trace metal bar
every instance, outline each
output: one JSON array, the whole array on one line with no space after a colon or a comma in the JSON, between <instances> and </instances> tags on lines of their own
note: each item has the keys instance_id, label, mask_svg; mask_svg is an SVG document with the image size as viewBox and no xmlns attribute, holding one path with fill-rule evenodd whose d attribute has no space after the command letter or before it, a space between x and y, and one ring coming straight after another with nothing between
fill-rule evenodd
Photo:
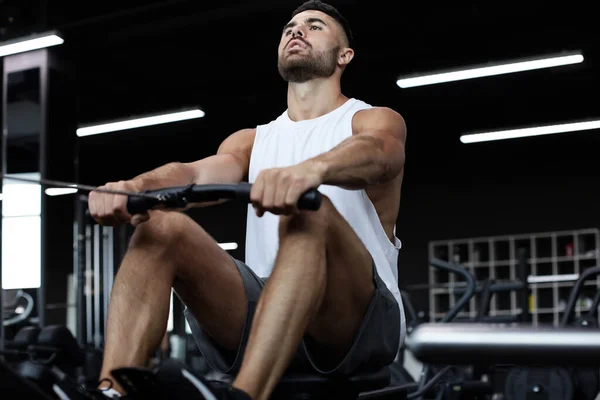
<instances>
[{"instance_id":1,"label":"metal bar","mask_svg":"<svg viewBox=\"0 0 600 400\"><path fill-rule=\"evenodd\" d=\"M520 315L493 315L495 316L485 315L480 322L470 317L458 317L452 320L452 322L469 323L515 323L519 322Z\"/></svg>"},{"instance_id":2,"label":"metal bar","mask_svg":"<svg viewBox=\"0 0 600 400\"><path fill-rule=\"evenodd\" d=\"M39 66L40 80L39 92L40 118L39 147L39 175L41 179L45 178L47 174L48 128L47 118L48 102L48 74L47 49L40 49L42 55ZM46 318L47 284L46 280L48 265L48 237L52 234L49 230L48 217L48 205L47 198L41 190L40 229L40 253L41 257L40 270L40 285L38 289L38 319L40 327L46 326Z\"/></svg>"},{"instance_id":3,"label":"metal bar","mask_svg":"<svg viewBox=\"0 0 600 400\"><path fill-rule=\"evenodd\" d=\"M490 302L492 295L490 288L491 284L490 281L485 281L482 289L482 293L479 299L480 302L475 320L481 322L488 312L490 308Z\"/></svg>"},{"instance_id":4,"label":"metal bar","mask_svg":"<svg viewBox=\"0 0 600 400\"><path fill-rule=\"evenodd\" d=\"M84 200L77 196L76 201L76 219L75 246L74 275L73 277L75 284L76 318L76 334L78 342L81 346L85 341L84 337L85 333L85 271L85 261L86 253L85 249L86 241L85 205Z\"/></svg>"},{"instance_id":5,"label":"metal bar","mask_svg":"<svg viewBox=\"0 0 600 400\"><path fill-rule=\"evenodd\" d=\"M527 263L527 254L525 249L521 248L518 251L518 278L522 284L522 289L517 293L518 303L521 309L521 322L527 323L530 322L529 303L529 289L527 284L524 283L528 282L529 271L529 267Z\"/></svg>"},{"instance_id":6,"label":"metal bar","mask_svg":"<svg viewBox=\"0 0 600 400\"><path fill-rule=\"evenodd\" d=\"M87 255L86 248L87 241L86 236L85 207L82 198L78 200L80 210L78 215L80 219L78 227L78 251L79 253L78 274L76 278L78 287L77 296L77 312L78 326L81 344L85 343L86 321L86 309L87 299L85 295L86 281L86 259Z\"/></svg>"},{"instance_id":7,"label":"metal bar","mask_svg":"<svg viewBox=\"0 0 600 400\"><path fill-rule=\"evenodd\" d=\"M92 295L93 291L92 282L93 273L92 264L93 249L92 242L93 231L92 226L87 225L85 229L86 231L86 264L85 277L86 317L86 343L90 346L93 342L93 310Z\"/></svg>"},{"instance_id":8,"label":"metal bar","mask_svg":"<svg viewBox=\"0 0 600 400\"><path fill-rule=\"evenodd\" d=\"M93 262L94 269L93 277L94 287L93 293L94 307L94 344L96 348L101 348L101 342L101 289L100 285L101 283L100 270L102 265L101 260L102 226L98 225L94 225L94 264Z\"/></svg>"},{"instance_id":9,"label":"metal bar","mask_svg":"<svg viewBox=\"0 0 600 400\"><path fill-rule=\"evenodd\" d=\"M112 292L112 288L114 283L115 269L115 229L114 227L109 230L109 244L108 257L109 261L108 266L109 270L108 277L108 290L106 295L107 297L107 315L108 313L108 308L110 305L110 297Z\"/></svg>"},{"instance_id":10,"label":"metal bar","mask_svg":"<svg viewBox=\"0 0 600 400\"><path fill-rule=\"evenodd\" d=\"M520 290L524 285L520 282L502 282L500 283L491 283L487 289L490 293L494 293L511 291ZM454 289L454 294L460 294L464 293L467 289L460 287ZM481 287L483 286L478 286L475 290L476 293L480 293L485 289Z\"/></svg>"},{"instance_id":11,"label":"metal bar","mask_svg":"<svg viewBox=\"0 0 600 400\"><path fill-rule=\"evenodd\" d=\"M5 57L3 61L2 98L2 134L0 158L0 173L5 173L7 164L6 161L8 125L7 120L7 70L6 65L9 58ZM4 201L0 201L0 351L4 351L4 341L5 337L4 322L4 314L3 310L4 302L4 292L2 280L3 271L2 260L2 241L3 205ZM4 180L0 176L0 188L3 192L3 184Z\"/></svg>"},{"instance_id":12,"label":"metal bar","mask_svg":"<svg viewBox=\"0 0 600 400\"><path fill-rule=\"evenodd\" d=\"M425 323L416 327L406 340L406 348L411 351L415 358L423 363L438 365L445 364L456 364L458 359L462 365L478 365L487 366L500 364L549 366L566 365L570 367L588 367L597 368L600 357L600 336L596 330L571 327L546 327L527 325L521 325L513 327L500 327L496 325L453 323L443 324Z\"/></svg>"},{"instance_id":13,"label":"metal bar","mask_svg":"<svg viewBox=\"0 0 600 400\"><path fill-rule=\"evenodd\" d=\"M113 244L113 227L105 227L103 236L104 240L103 251L103 289L102 293L103 301L103 310L102 314L103 330L103 337L105 337L106 328L106 324L108 313L110 294L112 283L111 275L113 270L113 264L114 262L112 254Z\"/></svg>"}]
</instances>

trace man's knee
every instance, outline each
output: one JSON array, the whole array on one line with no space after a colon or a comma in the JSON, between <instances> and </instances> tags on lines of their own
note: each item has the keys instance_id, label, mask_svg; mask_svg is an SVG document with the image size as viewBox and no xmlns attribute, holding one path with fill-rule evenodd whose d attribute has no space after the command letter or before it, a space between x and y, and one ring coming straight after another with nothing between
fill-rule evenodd
<instances>
[{"instance_id":1,"label":"man's knee","mask_svg":"<svg viewBox=\"0 0 600 400\"><path fill-rule=\"evenodd\" d=\"M319 237L325 238L328 228L332 222L332 218L336 210L332 202L327 196L323 195L321 205L318 210L301 210L298 214L292 215L281 215L279 225L279 238L282 239L291 233L306 232Z\"/></svg>"},{"instance_id":2,"label":"man's knee","mask_svg":"<svg viewBox=\"0 0 600 400\"><path fill-rule=\"evenodd\" d=\"M144 222L137 226L131 239L130 243L130 247L146 247L149 249L163 252L171 249L178 243L179 243L185 234L189 225L188 217L184 214L176 212L157 211L151 211L151 216L149 220Z\"/></svg>"}]
</instances>

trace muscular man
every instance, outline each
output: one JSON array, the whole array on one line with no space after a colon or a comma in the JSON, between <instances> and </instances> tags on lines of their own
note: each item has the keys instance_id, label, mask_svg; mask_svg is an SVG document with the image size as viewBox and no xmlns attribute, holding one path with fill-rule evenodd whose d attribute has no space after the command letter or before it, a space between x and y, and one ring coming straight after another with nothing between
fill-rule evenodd
<instances>
[{"instance_id":1,"label":"muscular man","mask_svg":"<svg viewBox=\"0 0 600 400\"><path fill-rule=\"evenodd\" d=\"M186 315L200 349L213 369L235 376L225 394L216 394L217 399L267 399L286 370L293 366L307 367L325 374L349 374L360 369L374 369L392 363L403 340L405 320L397 283L397 259L400 243L395 233L403 175L406 128L402 116L387 107L376 107L342 94L340 78L354 56L348 24L335 8L319 1L308 1L296 9L282 31L278 52L278 70L288 85L287 108L276 120L231 134L220 146L216 155L189 163L170 163L127 181L105 184L106 189L137 191L189 184L253 182L248 210L245 263L226 254L200 225L180 211L153 210L143 215L128 215L125 197L92 192L89 198L89 209L99 224L112 225L130 222L136 227L114 283L110 303L101 378L111 379L110 371L117 367L142 365L159 344L167 326L171 288L187 307ZM300 195L315 187L325 196L319 211L303 211L295 208ZM207 390L217 391L207 383Z\"/></svg>"}]
</instances>

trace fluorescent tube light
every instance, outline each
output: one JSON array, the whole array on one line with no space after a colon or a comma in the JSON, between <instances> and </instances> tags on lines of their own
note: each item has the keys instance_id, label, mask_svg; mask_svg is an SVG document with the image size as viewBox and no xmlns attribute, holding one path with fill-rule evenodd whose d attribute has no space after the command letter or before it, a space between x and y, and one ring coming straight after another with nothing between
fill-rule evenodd
<instances>
[{"instance_id":1,"label":"fluorescent tube light","mask_svg":"<svg viewBox=\"0 0 600 400\"><path fill-rule=\"evenodd\" d=\"M477 133L463 135L459 138L461 142L467 144L488 141L509 139L533 136L545 135L579 131L598 129L600 128L600 120L593 120L591 121L585 121L552 125L534 127L526 128L497 131Z\"/></svg>"},{"instance_id":2,"label":"fluorescent tube light","mask_svg":"<svg viewBox=\"0 0 600 400\"><path fill-rule=\"evenodd\" d=\"M420 76L402 78L397 80L397 85L402 88L406 88L469 79L539 69L578 63L585 61L583 55L579 54L566 55L547 57L539 59L526 60L481 67L476 67L447 72L436 73Z\"/></svg>"},{"instance_id":3,"label":"fluorescent tube light","mask_svg":"<svg viewBox=\"0 0 600 400\"><path fill-rule=\"evenodd\" d=\"M86 136L110 132L154 125L204 117L205 113L199 109L194 109L192 110L184 111L131 119L78 128L76 132L77 136L81 137Z\"/></svg>"},{"instance_id":4,"label":"fluorescent tube light","mask_svg":"<svg viewBox=\"0 0 600 400\"><path fill-rule=\"evenodd\" d=\"M579 274L563 274L561 275L554 275L532 276L528 276L528 283L549 283L558 282L571 281L575 281L579 278Z\"/></svg>"},{"instance_id":5,"label":"fluorescent tube light","mask_svg":"<svg viewBox=\"0 0 600 400\"><path fill-rule=\"evenodd\" d=\"M72 194L77 192L77 188L49 188L45 190L46 195L51 196L58 196L63 195Z\"/></svg>"},{"instance_id":6,"label":"fluorescent tube light","mask_svg":"<svg viewBox=\"0 0 600 400\"><path fill-rule=\"evenodd\" d=\"M238 248L238 244L234 242L230 242L232 243L219 243L219 245L222 249L227 250L234 250Z\"/></svg>"},{"instance_id":7,"label":"fluorescent tube light","mask_svg":"<svg viewBox=\"0 0 600 400\"><path fill-rule=\"evenodd\" d=\"M0 43L0 56L5 56L13 54L25 52L62 44L64 40L53 32L42 36L21 38L8 42Z\"/></svg>"}]
</instances>

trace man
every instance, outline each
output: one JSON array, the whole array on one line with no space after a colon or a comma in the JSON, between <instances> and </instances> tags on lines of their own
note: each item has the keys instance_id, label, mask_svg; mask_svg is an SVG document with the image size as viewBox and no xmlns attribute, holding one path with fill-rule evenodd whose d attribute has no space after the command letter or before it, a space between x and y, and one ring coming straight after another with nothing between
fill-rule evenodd
<instances>
[{"instance_id":1,"label":"man","mask_svg":"<svg viewBox=\"0 0 600 400\"><path fill-rule=\"evenodd\" d=\"M253 182L247 218L246 263L233 259L197 224L182 212L157 210L134 216L127 214L125 197L93 192L89 198L90 213L101 224L112 225L131 222L136 228L115 281L111 296L101 377L109 381L113 368L141 365L160 343L167 321L172 287L186 306L186 315L200 349L213 369L235 376L230 388L215 398L267 400L284 372L292 366L308 367L325 374L347 375L359 369L374 369L392 363L403 340L405 322L397 281L397 259L400 243L395 234L404 165L405 124L398 112L345 97L341 92L340 76L355 54L350 46L351 34L346 21L335 8L317 0L301 4L283 30L278 51L278 70L288 84L287 109L279 118L267 124L235 132L222 143L216 155L190 163L170 163L128 181L105 184L104 189L139 191L190 184ZM300 195L315 187L325 196L318 211L303 211L295 208ZM113 382L113 392L122 390ZM208 391L218 391L205 382Z\"/></svg>"}]
</instances>

